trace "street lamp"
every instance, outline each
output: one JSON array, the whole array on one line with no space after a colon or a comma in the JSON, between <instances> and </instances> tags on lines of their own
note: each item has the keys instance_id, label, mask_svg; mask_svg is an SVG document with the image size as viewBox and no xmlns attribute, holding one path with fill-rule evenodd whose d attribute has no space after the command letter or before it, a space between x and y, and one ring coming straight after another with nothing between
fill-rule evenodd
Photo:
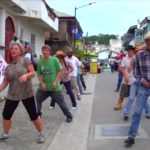
<instances>
[{"instance_id":1,"label":"street lamp","mask_svg":"<svg viewBox=\"0 0 150 150\"><path fill-rule=\"evenodd\" d=\"M76 34L77 30L76 32L77 28L77 19L76 18L77 14L77 10L84 7L89 6L96 4L96 2L92 2L87 4L86 4L79 7L75 7L75 22L74 35L74 47L75 49L76 39Z\"/></svg>"}]
</instances>

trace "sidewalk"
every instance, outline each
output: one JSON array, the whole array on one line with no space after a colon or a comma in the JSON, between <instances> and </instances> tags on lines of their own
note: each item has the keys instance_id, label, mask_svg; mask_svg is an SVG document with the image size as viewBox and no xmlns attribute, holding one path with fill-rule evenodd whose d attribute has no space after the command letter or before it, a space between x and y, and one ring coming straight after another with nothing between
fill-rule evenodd
<instances>
[{"instance_id":1,"label":"sidewalk","mask_svg":"<svg viewBox=\"0 0 150 150\"><path fill-rule=\"evenodd\" d=\"M87 91L93 93L89 95L84 95L82 96L82 100L78 106L78 108L74 113L74 120L72 124L62 124L54 138L52 142L49 146L47 150L63 150L61 149L68 150L87 150L87 144L89 125L91 116L93 100L94 92L95 89L96 75L90 75L88 79L87 80L87 87L88 87Z\"/></svg>"},{"instance_id":2,"label":"sidewalk","mask_svg":"<svg viewBox=\"0 0 150 150\"><path fill-rule=\"evenodd\" d=\"M9 142L0 143L0 150L55 150L62 150L62 146L64 150L73 150L77 149L81 150L85 150L87 149L86 144L88 136L88 131L91 114L93 95L93 94L90 95L83 95L82 97L82 101L78 101L78 109L76 110L71 110L74 116L74 120L71 124L67 124L64 119L66 119L60 110L60 109L56 104L56 108L53 110L49 110L48 106L49 108L50 99L44 102L43 107L43 112L44 130L45 128L44 133L46 137L46 142L43 144L37 144L36 142L36 138L37 134L33 126L28 117L22 104L20 102L20 105L16 111L12 119L13 121L12 129L10 133L11 138ZM88 86L87 92L91 92L94 93L95 82L96 80L96 75L89 75L86 82L87 82L87 88ZM71 106L70 100L68 96L65 96L67 102L69 106L70 108ZM0 115L2 112L4 103L0 103ZM2 133L2 121L1 121L0 122L0 133Z\"/></svg>"}]
</instances>

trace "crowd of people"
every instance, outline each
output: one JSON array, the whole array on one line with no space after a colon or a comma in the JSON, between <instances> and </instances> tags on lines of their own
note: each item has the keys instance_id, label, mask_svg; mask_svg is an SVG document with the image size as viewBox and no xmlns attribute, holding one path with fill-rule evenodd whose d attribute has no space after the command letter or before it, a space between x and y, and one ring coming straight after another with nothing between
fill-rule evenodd
<instances>
[{"instance_id":1,"label":"crowd of people","mask_svg":"<svg viewBox=\"0 0 150 150\"><path fill-rule=\"evenodd\" d=\"M64 85L66 92L69 96L72 104L72 108L74 111L77 107L77 100L81 100L81 95L83 94L83 90L86 90L86 85L82 73L84 69L84 64L83 66L82 61L77 58L74 54L72 50L69 50L66 55L62 50L57 51L55 56L51 55L52 50L50 46L46 45L42 46L42 51L41 49L42 57L38 58L37 65L34 65L35 61L33 62L32 56L32 52L26 47L25 47L15 39L15 41L11 42L10 47L10 53L11 63L6 67L4 80L0 86L0 93L9 85L8 91L3 111L2 116L3 114L3 132L0 138L0 141L6 141L10 138L9 134L12 122L11 120L14 113L19 103L22 102L29 116L31 121L33 121L34 125L38 132L37 143L45 143L45 138L43 132L42 111L43 113L42 106L43 102L49 97L51 98L50 108L54 108L56 103L58 104L63 113L66 117L66 122L71 123L73 119L73 116L68 107L65 101L64 95L62 93L62 86ZM36 94L33 93L32 80L36 73L37 73L39 84Z\"/></svg>"},{"instance_id":2,"label":"crowd of people","mask_svg":"<svg viewBox=\"0 0 150 150\"><path fill-rule=\"evenodd\" d=\"M128 137L125 141L125 147L130 147L135 143L135 139L138 133L138 130L140 122L142 115L143 109L145 109L145 117L150 120L150 106L148 102L148 98L150 95L150 33L147 33L144 38L145 42L145 46L139 45L135 47L128 45L126 48L127 54L126 56L121 58L118 68L118 79L117 88L114 92L118 92L120 88L119 100L118 98L117 102L114 107L115 111L120 110L123 108L123 114L124 121L128 121L129 118L132 110L134 101L136 102L136 106L133 114L130 129L129 127ZM126 105L123 107L123 103L125 98L128 98Z\"/></svg>"},{"instance_id":3,"label":"crowd of people","mask_svg":"<svg viewBox=\"0 0 150 150\"><path fill-rule=\"evenodd\" d=\"M5 141L9 140L9 134L11 127L12 122L11 119L15 111L18 106L19 102L22 102L26 110L38 133L37 142L40 143L45 143L45 138L43 132L43 126L42 117L43 113L42 106L43 102L49 97L51 97L51 100L49 108L54 109L56 103L58 104L63 113L66 117L66 122L71 123L73 119L73 116L68 107L65 101L64 95L62 93L62 86L65 86L66 92L70 98L73 110L77 109L77 100L81 100L81 96L84 92L82 91L87 89L83 75L84 69L84 65L81 59L75 56L71 48L66 54L61 50L58 50L54 56L51 55L52 50L50 46L46 45L42 46L41 51L42 55L38 60L33 54L31 50L26 46L25 47L17 41L16 37L14 35L14 40L10 44L10 57L11 63L6 67L4 80L0 86L0 93L9 85L9 87L2 115L3 117L3 132L0 138L0 141ZM116 111L123 109L123 115L124 121L128 121L133 107L133 104L136 100L136 105L129 130L128 137L125 141L125 147L131 147L135 143L135 139L137 135L140 122L142 115L143 109L145 109L145 117L150 120L150 106L148 102L148 98L150 95L150 32L144 38L145 42L145 46L139 45L135 47L128 45L126 48L127 54L121 56L117 63L118 73L118 77L117 86L115 92L119 92L119 97L114 107ZM37 72L39 84L35 97L34 96L32 84L32 79ZM110 62L111 72L114 72L114 62L112 59ZM124 98L128 98L126 105L123 107Z\"/></svg>"}]
</instances>

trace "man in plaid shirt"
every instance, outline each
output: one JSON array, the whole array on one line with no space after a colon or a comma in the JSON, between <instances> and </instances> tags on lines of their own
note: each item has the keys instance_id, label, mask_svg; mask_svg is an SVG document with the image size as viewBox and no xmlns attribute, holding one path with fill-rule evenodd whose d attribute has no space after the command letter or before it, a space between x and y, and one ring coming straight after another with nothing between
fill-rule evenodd
<instances>
[{"instance_id":1,"label":"man in plaid shirt","mask_svg":"<svg viewBox=\"0 0 150 150\"><path fill-rule=\"evenodd\" d=\"M139 52L136 56L136 63L135 72L134 72L136 80L140 83L140 85L138 93L136 109L132 119L132 122L129 131L128 136L129 136L127 140L125 140L125 147L130 147L134 144L134 140L137 134L143 109L145 106L147 102L148 98L150 95L150 31L144 38L146 46L143 51ZM146 119L150 119L150 116L149 118Z\"/></svg>"}]
</instances>

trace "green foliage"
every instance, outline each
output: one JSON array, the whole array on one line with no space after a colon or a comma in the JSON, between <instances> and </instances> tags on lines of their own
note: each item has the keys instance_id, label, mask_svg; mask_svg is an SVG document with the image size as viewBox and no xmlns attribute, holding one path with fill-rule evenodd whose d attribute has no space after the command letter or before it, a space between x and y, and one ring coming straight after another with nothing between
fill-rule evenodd
<instances>
[{"instance_id":1,"label":"green foliage","mask_svg":"<svg viewBox=\"0 0 150 150\"><path fill-rule=\"evenodd\" d=\"M84 50L77 50L76 52L75 50L75 54L77 57L84 58L97 58L97 55L93 53L82 51Z\"/></svg>"},{"instance_id":2,"label":"green foliage","mask_svg":"<svg viewBox=\"0 0 150 150\"><path fill-rule=\"evenodd\" d=\"M87 37L84 37L84 38L86 42L94 44L96 42L100 43L98 44L103 44L108 45L111 38L112 39L116 39L119 37L117 35L111 34L112 35L106 34L98 34L100 35L95 35Z\"/></svg>"}]
</instances>

